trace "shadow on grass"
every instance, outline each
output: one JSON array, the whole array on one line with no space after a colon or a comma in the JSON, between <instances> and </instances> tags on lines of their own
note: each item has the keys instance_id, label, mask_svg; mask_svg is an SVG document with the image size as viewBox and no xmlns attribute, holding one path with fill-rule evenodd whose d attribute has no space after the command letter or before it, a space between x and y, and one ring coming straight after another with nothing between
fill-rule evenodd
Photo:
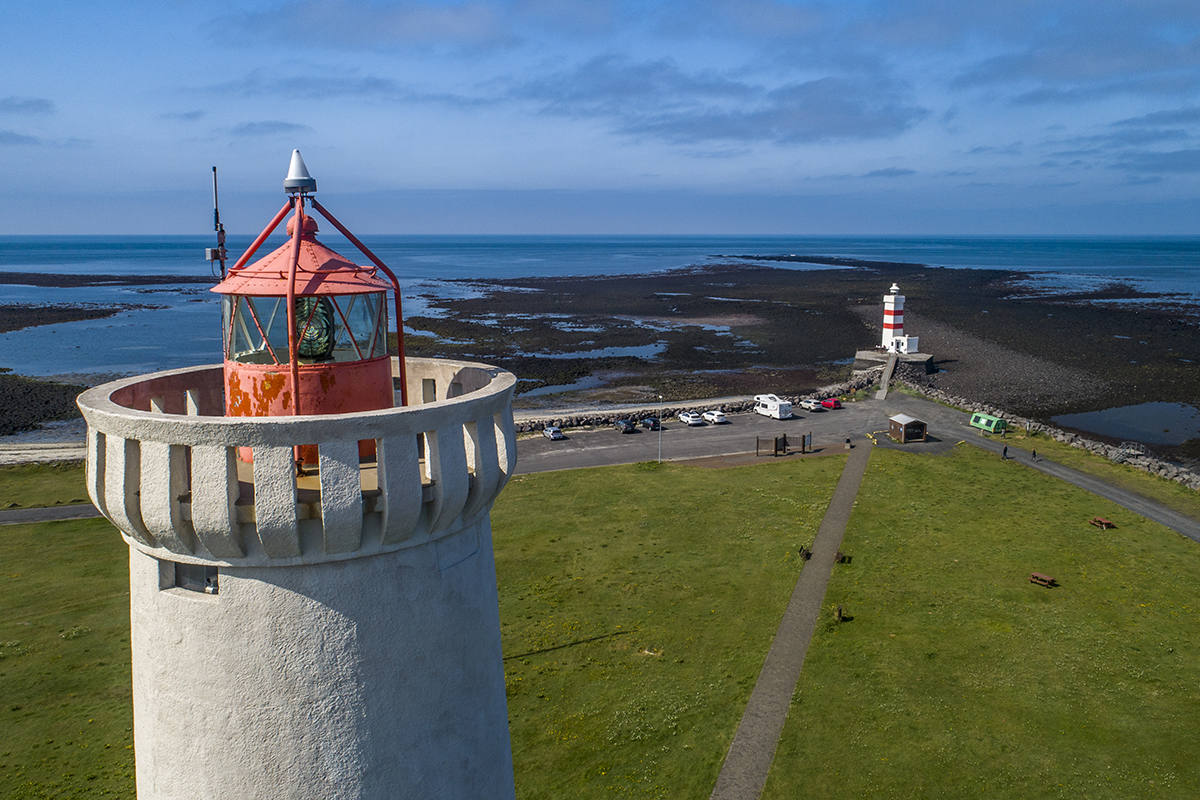
<instances>
[{"instance_id":1,"label":"shadow on grass","mask_svg":"<svg viewBox=\"0 0 1200 800\"><path fill-rule=\"evenodd\" d=\"M583 639L555 646L503 657L505 661L527 657L551 652L579 645L617 637L636 632L631 630L629 631L621 631Z\"/></svg>"}]
</instances>

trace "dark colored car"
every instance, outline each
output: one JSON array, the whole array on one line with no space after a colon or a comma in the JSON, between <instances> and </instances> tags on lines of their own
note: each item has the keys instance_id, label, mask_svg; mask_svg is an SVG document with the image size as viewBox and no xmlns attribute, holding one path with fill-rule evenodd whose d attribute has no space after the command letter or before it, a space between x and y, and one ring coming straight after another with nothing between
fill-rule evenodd
<instances>
[{"instance_id":1,"label":"dark colored car","mask_svg":"<svg viewBox=\"0 0 1200 800\"><path fill-rule=\"evenodd\" d=\"M637 431L637 427L630 419L620 419L613 425L620 433L634 433Z\"/></svg>"},{"instance_id":2,"label":"dark colored car","mask_svg":"<svg viewBox=\"0 0 1200 800\"><path fill-rule=\"evenodd\" d=\"M658 430L660 427L660 422L658 418L654 417L650 417L642 420L641 423L642 427L652 430Z\"/></svg>"}]
</instances>

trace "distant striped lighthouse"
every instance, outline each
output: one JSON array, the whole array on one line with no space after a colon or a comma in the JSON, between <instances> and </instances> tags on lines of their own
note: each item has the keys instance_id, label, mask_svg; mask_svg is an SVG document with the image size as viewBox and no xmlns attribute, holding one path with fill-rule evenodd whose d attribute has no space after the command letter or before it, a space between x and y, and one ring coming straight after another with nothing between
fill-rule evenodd
<instances>
[{"instance_id":1,"label":"distant striped lighthouse","mask_svg":"<svg viewBox=\"0 0 1200 800\"><path fill-rule=\"evenodd\" d=\"M905 297L899 293L899 284L893 283L888 294L884 296L884 314L882 336L882 347L889 352L909 353L918 352L918 337L909 337L904 334L904 305Z\"/></svg>"}]
</instances>

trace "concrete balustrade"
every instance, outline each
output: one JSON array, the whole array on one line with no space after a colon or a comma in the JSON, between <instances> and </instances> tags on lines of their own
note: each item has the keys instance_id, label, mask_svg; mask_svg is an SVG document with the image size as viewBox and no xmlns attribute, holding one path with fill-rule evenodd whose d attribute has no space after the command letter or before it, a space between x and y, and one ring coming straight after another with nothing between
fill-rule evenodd
<instances>
[{"instance_id":1,"label":"concrete balustrade","mask_svg":"<svg viewBox=\"0 0 1200 800\"><path fill-rule=\"evenodd\" d=\"M107 383L81 394L79 405L88 424L87 481L92 501L123 533L131 545L146 554L175 562L233 566L280 566L350 559L420 545L465 525L488 509L513 472L516 456L511 400L515 376L487 365L437 359L407 359L409 406L339 415L256 418L223 416L223 373L220 365L175 370ZM317 445L319 454L318 476L296 479L293 446ZM376 440L376 462L359 464L358 441ZM253 465L237 462L237 448L252 448Z\"/></svg>"}]
</instances>

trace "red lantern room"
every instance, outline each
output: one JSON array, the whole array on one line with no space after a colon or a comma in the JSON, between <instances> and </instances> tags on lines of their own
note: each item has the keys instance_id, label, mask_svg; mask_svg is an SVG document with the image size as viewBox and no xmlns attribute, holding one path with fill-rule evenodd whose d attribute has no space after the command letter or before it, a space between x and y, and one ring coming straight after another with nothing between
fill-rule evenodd
<instances>
[{"instance_id":1,"label":"red lantern room","mask_svg":"<svg viewBox=\"0 0 1200 800\"><path fill-rule=\"evenodd\" d=\"M402 404L406 404L399 284L394 274L311 196L317 186L296 149L284 187L290 199L213 291L222 294L226 416L276 416L358 412L393 407L393 378L388 342L388 292L394 294L399 331ZM354 264L317 240L317 219L304 213L306 203L318 211L374 264L369 267ZM247 262L290 211L287 231L291 241L251 264ZM299 447L298 462L307 462L316 456ZM362 456L374 455L373 441L361 445Z\"/></svg>"}]
</instances>

